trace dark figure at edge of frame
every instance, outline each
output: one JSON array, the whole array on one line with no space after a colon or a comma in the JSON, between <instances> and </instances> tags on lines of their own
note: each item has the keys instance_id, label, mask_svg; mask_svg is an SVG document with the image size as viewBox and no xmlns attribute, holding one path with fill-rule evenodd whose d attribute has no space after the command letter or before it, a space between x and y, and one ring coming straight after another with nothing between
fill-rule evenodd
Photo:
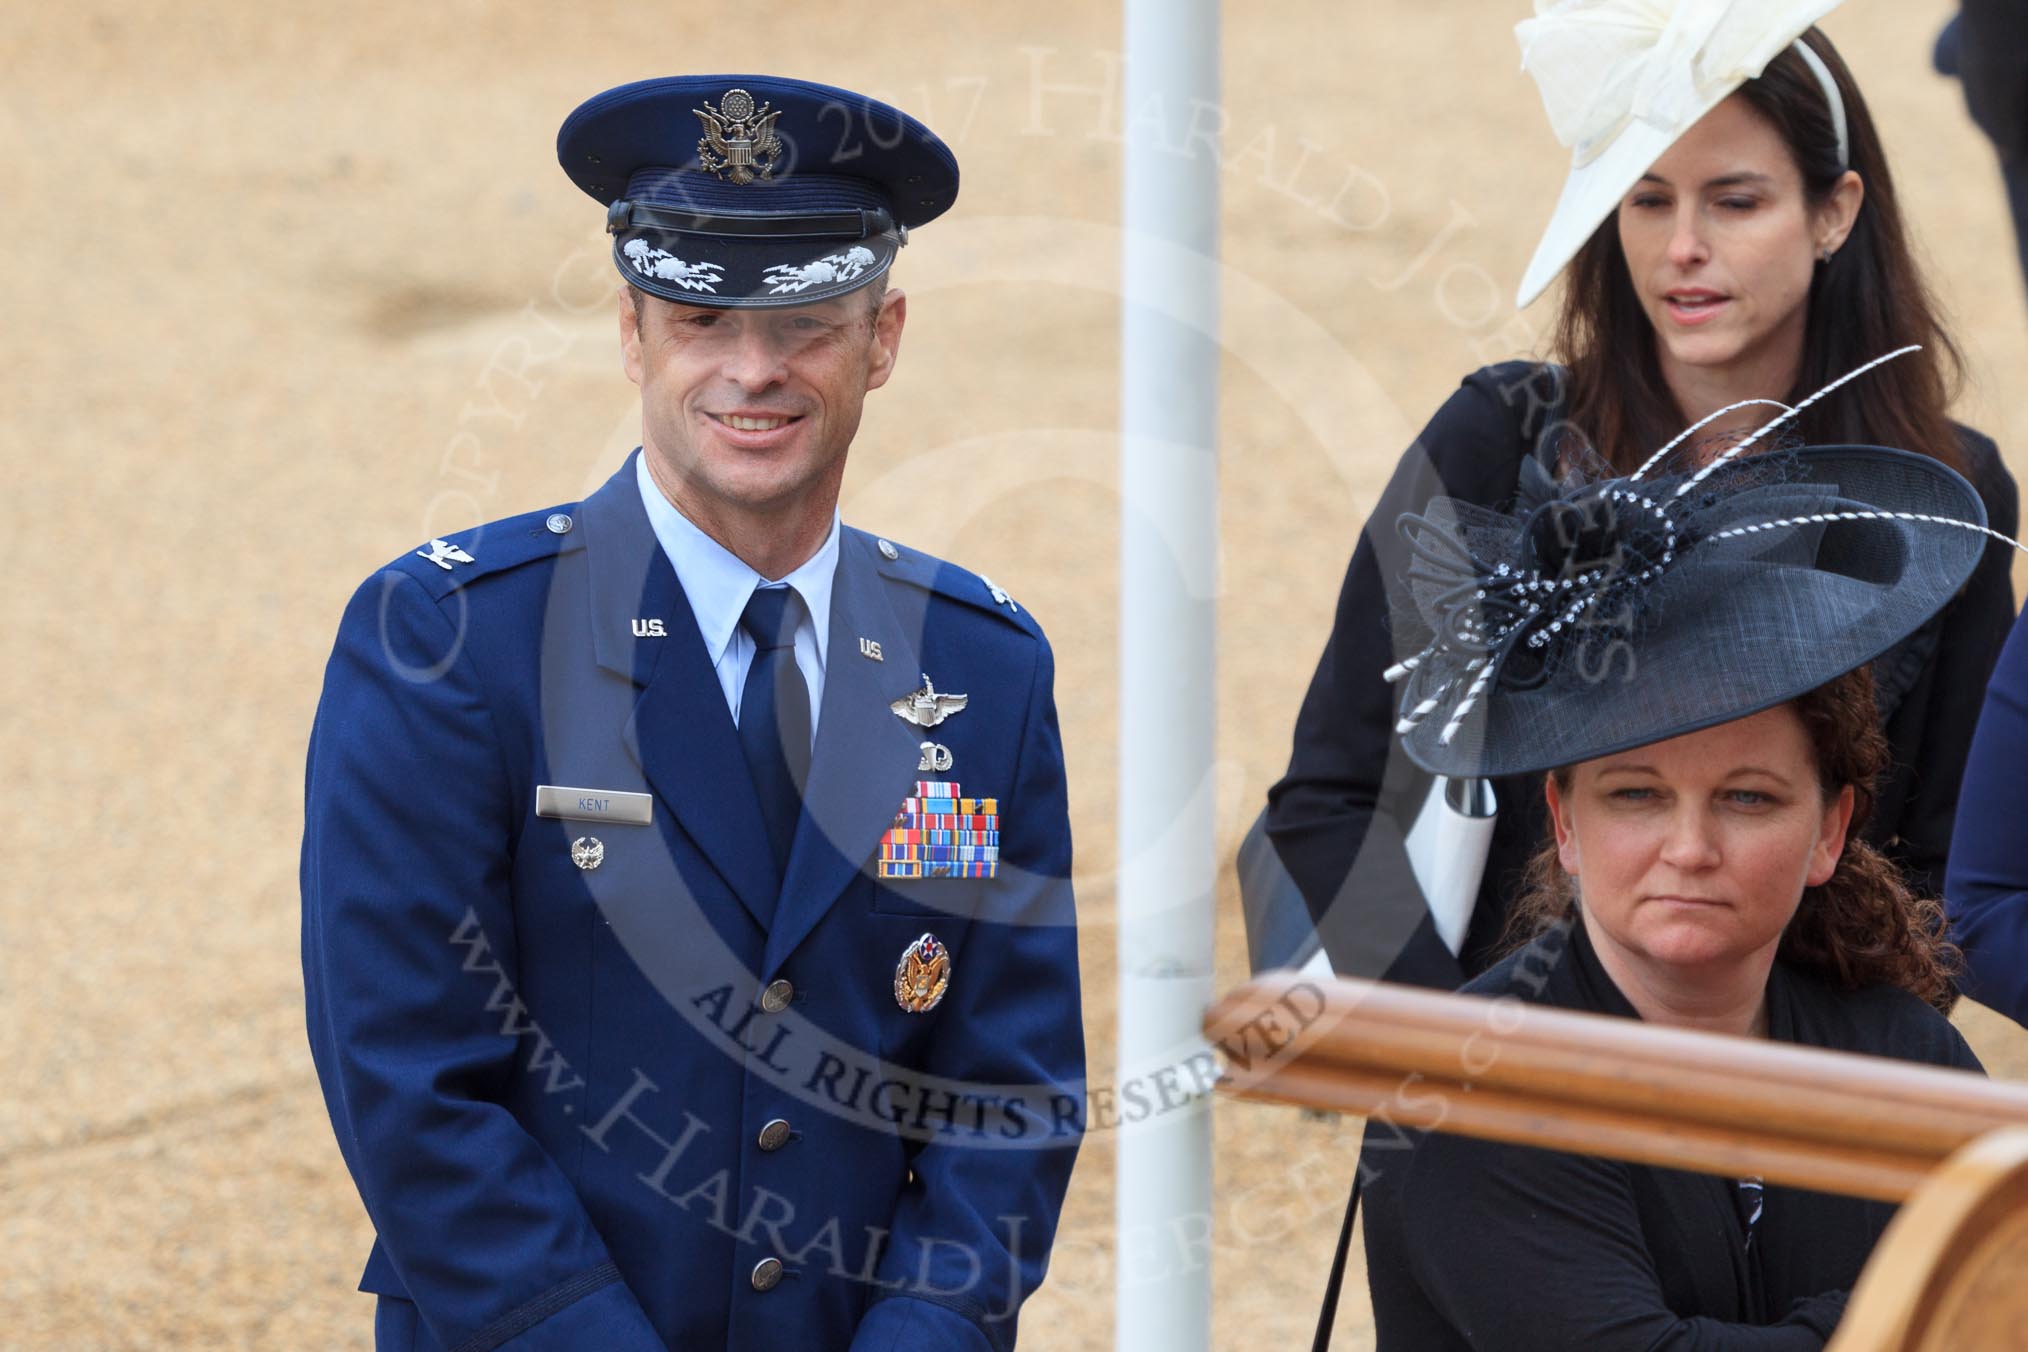
<instances>
[{"instance_id":1,"label":"dark figure at edge of frame","mask_svg":"<svg viewBox=\"0 0 2028 1352\"><path fill-rule=\"evenodd\" d=\"M1960 12L1951 19L1938 38L1933 58L1938 72L1959 78L1970 115L1992 144L1998 156L2014 228L2024 283L2028 283L2028 3L2023 0L1961 0Z\"/></svg>"}]
</instances>

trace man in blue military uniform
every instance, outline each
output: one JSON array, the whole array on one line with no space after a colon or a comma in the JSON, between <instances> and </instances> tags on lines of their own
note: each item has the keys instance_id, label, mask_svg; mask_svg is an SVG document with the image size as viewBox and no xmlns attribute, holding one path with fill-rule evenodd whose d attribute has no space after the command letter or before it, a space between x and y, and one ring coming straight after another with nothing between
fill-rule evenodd
<instances>
[{"instance_id":1,"label":"man in blue military uniform","mask_svg":"<svg viewBox=\"0 0 2028 1352\"><path fill-rule=\"evenodd\" d=\"M422 544L365 581L343 617L310 745L302 878L309 1037L340 1146L378 1235L360 1287L377 1294L381 1349L1009 1349L1021 1300L1040 1282L1083 1119L1083 1068L1066 803L1049 646L1027 612L982 578L840 525L835 504L864 397L893 371L907 308L886 274L908 231L948 209L958 189L955 160L931 132L892 108L844 91L765 76L652 80L606 92L574 111L558 136L565 171L606 208L619 272L622 363L642 395L642 447L590 498Z\"/></svg>"}]
</instances>

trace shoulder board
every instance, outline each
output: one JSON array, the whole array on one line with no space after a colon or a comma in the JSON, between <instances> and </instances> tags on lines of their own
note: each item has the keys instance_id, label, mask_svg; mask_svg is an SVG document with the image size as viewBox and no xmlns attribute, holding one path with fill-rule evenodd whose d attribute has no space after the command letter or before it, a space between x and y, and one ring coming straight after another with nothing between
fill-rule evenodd
<instances>
[{"instance_id":1,"label":"shoulder board","mask_svg":"<svg viewBox=\"0 0 2028 1352\"><path fill-rule=\"evenodd\" d=\"M393 560L387 567L414 576L433 596L442 597L480 578L582 547L583 537L578 527L577 503L560 505L494 521L427 541Z\"/></svg>"},{"instance_id":2,"label":"shoulder board","mask_svg":"<svg viewBox=\"0 0 2028 1352\"><path fill-rule=\"evenodd\" d=\"M1036 637L1041 637L1041 629L1027 608L987 578L930 555L850 527L842 527L841 547L862 549L882 575L991 614Z\"/></svg>"}]
</instances>

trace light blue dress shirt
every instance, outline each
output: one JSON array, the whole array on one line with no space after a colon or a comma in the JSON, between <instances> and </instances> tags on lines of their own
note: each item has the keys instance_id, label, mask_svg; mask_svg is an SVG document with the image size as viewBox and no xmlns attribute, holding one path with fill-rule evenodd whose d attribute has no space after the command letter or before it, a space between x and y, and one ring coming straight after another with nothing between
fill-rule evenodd
<instances>
[{"instance_id":1,"label":"light blue dress shirt","mask_svg":"<svg viewBox=\"0 0 2028 1352\"><path fill-rule=\"evenodd\" d=\"M813 556L781 579L766 579L695 525L669 502L650 476L644 449L636 461L636 480L651 525L686 595L735 724L739 719L742 690L756 647L738 624L755 588L785 585L797 591L809 615L799 626L794 637L795 658L810 693L813 747L822 703L831 596L839 552L839 519L835 508L829 534Z\"/></svg>"}]
</instances>

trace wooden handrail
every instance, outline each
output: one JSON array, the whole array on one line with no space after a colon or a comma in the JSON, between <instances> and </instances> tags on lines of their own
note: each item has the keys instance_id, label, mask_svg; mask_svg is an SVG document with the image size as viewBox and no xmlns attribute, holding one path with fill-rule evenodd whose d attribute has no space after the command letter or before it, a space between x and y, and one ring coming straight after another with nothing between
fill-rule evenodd
<instances>
[{"instance_id":1,"label":"wooden handrail","mask_svg":"<svg viewBox=\"0 0 2028 1352\"><path fill-rule=\"evenodd\" d=\"M1633 1020L1373 982L1270 973L1239 987L1206 1012L1204 1030L1224 1055L1226 1093L1376 1117L1403 1129L1430 1129L1728 1176L1758 1175L1772 1183L1901 1202L1947 1157L1991 1129L2028 1123L2028 1087L1996 1083L1966 1072L1867 1056L1646 1024Z\"/></svg>"},{"instance_id":2,"label":"wooden handrail","mask_svg":"<svg viewBox=\"0 0 2028 1352\"><path fill-rule=\"evenodd\" d=\"M2017 1352L2028 1343L2028 1296L2020 1279L2028 1260L2028 1128L1991 1132L1945 1162L1897 1214L1866 1264L1829 1352Z\"/></svg>"}]
</instances>

